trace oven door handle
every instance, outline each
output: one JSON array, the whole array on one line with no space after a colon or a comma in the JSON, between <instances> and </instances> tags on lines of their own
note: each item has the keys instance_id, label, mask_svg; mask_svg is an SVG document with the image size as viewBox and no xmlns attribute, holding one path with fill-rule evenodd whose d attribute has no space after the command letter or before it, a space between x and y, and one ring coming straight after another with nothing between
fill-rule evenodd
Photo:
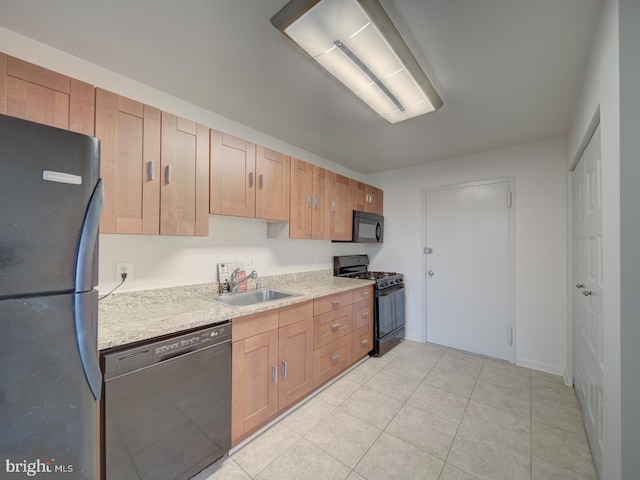
<instances>
[{"instance_id":1,"label":"oven door handle","mask_svg":"<svg viewBox=\"0 0 640 480\"><path fill-rule=\"evenodd\" d=\"M380 290L379 291L379 295L382 296L386 296L391 295L395 293L400 290L402 290L405 288L404 285L397 285L392 287L391 287Z\"/></svg>"}]
</instances>

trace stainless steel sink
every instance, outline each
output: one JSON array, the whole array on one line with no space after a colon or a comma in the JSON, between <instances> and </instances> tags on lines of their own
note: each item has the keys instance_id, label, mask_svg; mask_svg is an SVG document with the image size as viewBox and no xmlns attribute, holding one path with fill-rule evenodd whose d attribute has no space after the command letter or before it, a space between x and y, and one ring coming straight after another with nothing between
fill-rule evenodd
<instances>
[{"instance_id":1,"label":"stainless steel sink","mask_svg":"<svg viewBox=\"0 0 640 480\"><path fill-rule=\"evenodd\" d=\"M287 298L299 295L294 293L287 292L270 289L262 289L258 290L253 290L245 292L231 293L214 296L209 296L205 298L228 306L237 307L249 306L265 302Z\"/></svg>"}]
</instances>

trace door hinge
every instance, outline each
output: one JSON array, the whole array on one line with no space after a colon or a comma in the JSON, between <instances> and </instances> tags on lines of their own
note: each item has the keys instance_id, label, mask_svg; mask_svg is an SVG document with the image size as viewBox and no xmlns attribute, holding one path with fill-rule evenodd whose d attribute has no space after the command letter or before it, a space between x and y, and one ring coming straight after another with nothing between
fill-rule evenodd
<instances>
[{"instance_id":1,"label":"door hinge","mask_svg":"<svg viewBox=\"0 0 640 480\"><path fill-rule=\"evenodd\" d=\"M510 327L508 330L508 342L510 346L513 344L513 329Z\"/></svg>"},{"instance_id":2,"label":"door hinge","mask_svg":"<svg viewBox=\"0 0 640 480\"><path fill-rule=\"evenodd\" d=\"M512 207L512 193L513 192L509 191L507 193L507 207L510 208Z\"/></svg>"}]
</instances>

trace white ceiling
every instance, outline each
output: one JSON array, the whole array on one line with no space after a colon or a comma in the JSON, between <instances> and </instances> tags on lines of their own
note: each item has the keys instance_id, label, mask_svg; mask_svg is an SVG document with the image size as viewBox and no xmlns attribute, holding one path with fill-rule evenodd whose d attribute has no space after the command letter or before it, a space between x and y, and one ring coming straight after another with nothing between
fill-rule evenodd
<instances>
[{"instance_id":1,"label":"white ceiling","mask_svg":"<svg viewBox=\"0 0 640 480\"><path fill-rule=\"evenodd\" d=\"M566 134L591 39L604 0L380 0L444 101L444 107L436 112L391 126L323 70L270 24L270 19L288 0L1 0L0 5L0 25L147 84L362 173L372 173L507 146L561 136Z\"/></svg>"}]
</instances>

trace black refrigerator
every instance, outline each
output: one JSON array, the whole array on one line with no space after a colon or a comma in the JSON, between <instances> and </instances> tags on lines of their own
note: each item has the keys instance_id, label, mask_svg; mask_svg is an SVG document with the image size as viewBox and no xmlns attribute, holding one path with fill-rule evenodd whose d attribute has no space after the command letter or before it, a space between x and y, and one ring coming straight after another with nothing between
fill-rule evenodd
<instances>
[{"instance_id":1,"label":"black refrigerator","mask_svg":"<svg viewBox=\"0 0 640 480\"><path fill-rule=\"evenodd\" d=\"M41 472L45 477L97 480L97 403L101 393L102 380L97 351L97 252L99 219L103 209L103 191L99 173L99 142L95 138L6 116L0 114L0 479L6 473L13 473L9 478L31 478ZM33 475L17 475L29 469L38 471ZM47 476L44 472L58 473Z\"/></svg>"}]
</instances>

